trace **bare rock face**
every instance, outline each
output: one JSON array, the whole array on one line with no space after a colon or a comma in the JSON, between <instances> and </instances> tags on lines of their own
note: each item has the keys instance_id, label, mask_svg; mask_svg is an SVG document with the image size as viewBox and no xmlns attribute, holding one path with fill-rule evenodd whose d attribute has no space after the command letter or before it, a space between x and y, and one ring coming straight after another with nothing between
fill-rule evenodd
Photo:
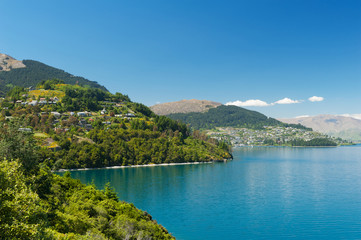
<instances>
[{"instance_id":1,"label":"bare rock face","mask_svg":"<svg viewBox=\"0 0 361 240\"><path fill-rule=\"evenodd\" d=\"M183 100L175 102L172 102L154 105L155 106L150 107L154 113L158 114L159 115L166 115L174 113L180 113L201 112L205 112L209 110L211 108L215 108L223 104L220 103L206 100L200 100L192 99L190 100Z\"/></svg>"},{"instance_id":2,"label":"bare rock face","mask_svg":"<svg viewBox=\"0 0 361 240\"><path fill-rule=\"evenodd\" d=\"M0 53L0 71L11 71L9 70L19 68L23 68L27 67L21 62L23 61L19 61L13 58L12 57L5 54Z\"/></svg>"}]
</instances>

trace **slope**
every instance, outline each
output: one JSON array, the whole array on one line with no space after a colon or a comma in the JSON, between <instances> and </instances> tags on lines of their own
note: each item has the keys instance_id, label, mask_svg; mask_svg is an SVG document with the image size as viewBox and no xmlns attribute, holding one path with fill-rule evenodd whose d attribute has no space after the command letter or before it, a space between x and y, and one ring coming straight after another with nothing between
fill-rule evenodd
<instances>
[{"instance_id":1,"label":"slope","mask_svg":"<svg viewBox=\"0 0 361 240\"><path fill-rule=\"evenodd\" d=\"M69 171L62 177L54 174L43 164L39 163L39 157L36 146L31 135L20 131L9 123L6 127L0 128L1 133L0 140L0 239L7 239L118 239L175 239L147 213L135 208L134 205L120 201L110 186L106 185L104 190L97 190L94 185L85 186L78 180L71 179Z\"/></svg>"},{"instance_id":2,"label":"slope","mask_svg":"<svg viewBox=\"0 0 361 240\"><path fill-rule=\"evenodd\" d=\"M59 69L52 67L40 62L31 60L23 60L22 63L25 67L14 68L10 67L5 71L5 67L3 70L0 70L0 96L4 96L6 92L10 90L14 86L30 87L34 87L43 80L54 79L54 78L64 80L65 83L70 84L78 84L82 86L88 86L93 88L97 88L108 91L104 86L102 86L95 81L91 81L82 77L76 76ZM10 58L6 61L14 60Z\"/></svg>"},{"instance_id":3,"label":"slope","mask_svg":"<svg viewBox=\"0 0 361 240\"><path fill-rule=\"evenodd\" d=\"M202 100L192 99L190 100L184 100L159 104L153 105L155 106L150 107L154 113L158 114L159 115L165 115L177 113L181 113L200 112L205 112L212 108L219 107L217 106L223 105L220 103L206 100Z\"/></svg>"},{"instance_id":4,"label":"slope","mask_svg":"<svg viewBox=\"0 0 361 240\"><path fill-rule=\"evenodd\" d=\"M361 120L350 117L333 115L319 115L315 116L305 117L300 117L289 119L278 119L281 121L286 123L297 124L301 124L305 126L310 127L317 131L336 137L340 137L344 139L355 141L361 141Z\"/></svg>"},{"instance_id":5,"label":"slope","mask_svg":"<svg viewBox=\"0 0 361 240\"><path fill-rule=\"evenodd\" d=\"M39 143L43 147L42 151L43 161L53 169L64 168L106 167L111 166L187 162L210 161L231 158L228 147L220 142L205 137L192 134L185 124L180 123L164 116L157 116L147 107L142 104L131 102L129 98L119 93L113 94L99 89L87 88L76 85L67 85L58 80L49 80L39 87L47 86L48 90L42 89L32 90L16 87L9 92L7 98L2 101L0 105L3 109L0 118L0 122L6 123L10 119L15 122L19 119L19 130L33 132Z\"/></svg>"},{"instance_id":6,"label":"slope","mask_svg":"<svg viewBox=\"0 0 361 240\"><path fill-rule=\"evenodd\" d=\"M211 129L217 127L238 127L257 128L261 128L265 125L269 126L282 125L282 123L276 119L270 118L258 112L245 109L240 107L234 106L228 106L222 105L215 108L209 109L209 112L197 113L179 113L167 115L171 118L188 124L195 129Z\"/></svg>"}]
</instances>

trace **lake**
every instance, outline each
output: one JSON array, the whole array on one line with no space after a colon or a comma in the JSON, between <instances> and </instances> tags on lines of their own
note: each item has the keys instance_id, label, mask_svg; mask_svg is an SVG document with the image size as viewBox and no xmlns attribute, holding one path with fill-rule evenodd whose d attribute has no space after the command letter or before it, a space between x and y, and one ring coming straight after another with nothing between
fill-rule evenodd
<instances>
[{"instance_id":1,"label":"lake","mask_svg":"<svg viewBox=\"0 0 361 240\"><path fill-rule=\"evenodd\" d=\"M164 166L78 171L73 171L71 175L85 183L93 182L101 189L108 181L114 187L120 199L132 203L137 207L149 213L161 224L178 239L326 239L361 239L361 145L330 148L248 147L233 149L234 160L224 163L212 163L191 165Z\"/></svg>"}]
</instances>

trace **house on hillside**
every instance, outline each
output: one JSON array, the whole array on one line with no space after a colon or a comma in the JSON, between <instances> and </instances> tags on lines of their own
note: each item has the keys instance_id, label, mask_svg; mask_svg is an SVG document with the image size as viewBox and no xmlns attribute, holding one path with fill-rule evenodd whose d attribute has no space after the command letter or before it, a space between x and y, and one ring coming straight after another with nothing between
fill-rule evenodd
<instances>
[{"instance_id":1,"label":"house on hillside","mask_svg":"<svg viewBox=\"0 0 361 240\"><path fill-rule=\"evenodd\" d=\"M38 101L35 100L31 102L27 105L36 106L38 105Z\"/></svg>"},{"instance_id":2,"label":"house on hillside","mask_svg":"<svg viewBox=\"0 0 361 240\"><path fill-rule=\"evenodd\" d=\"M76 114L80 117L87 117L88 116L88 112L79 112Z\"/></svg>"},{"instance_id":3,"label":"house on hillside","mask_svg":"<svg viewBox=\"0 0 361 240\"><path fill-rule=\"evenodd\" d=\"M53 114L55 118L60 118L61 116L62 115L58 112L51 112L52 116Z\"/></svg>"},{"instance_id":4,"label":"house on hillside","mask_svg":"<svg viewBox=\"0 0 361 240\"><path fill-rule=\"evenodd\" d=\"M107 112L105 108L103 108L102 112L101 110L101 115L105 115Z\"/></svg>"},{"instance_id":5,"label":"house on hillside","mask_svg":"<svg viewBox=\"0 0 361 240\"><path fill-rule=\"evenodd\" d=\"M30 128L19 128L18 131L25 132L32 132L32 129Z\"/></svg>"}]
</instances>

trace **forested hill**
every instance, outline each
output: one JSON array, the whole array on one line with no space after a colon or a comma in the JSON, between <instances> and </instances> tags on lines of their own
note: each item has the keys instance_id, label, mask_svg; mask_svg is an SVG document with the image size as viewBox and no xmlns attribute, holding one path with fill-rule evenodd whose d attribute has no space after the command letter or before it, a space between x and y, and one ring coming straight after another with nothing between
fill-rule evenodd
<instances>
[{"instance_id":1,"label":"forested hill","mask_svg":"<svg viewBox=\"0 0 361 240\"><path fill-rule=\"evenodd\" d=\"M33 90L16 87L9 91L6 98L0 101L1 112L0 123L6 125L10 122L18 122L18 129L31 133L41 147L42 162L54 169L63 168L67 169L72 168L101 167L183 162L194 162L220 160L231 158L228 147L224 143L195 132L191 132L186 125L164 116L157 116L149 108L142 104L132 102L129 97L120 93L113 94L99 89L82 87L78 85L69 85L59 80L49 80L38 84L37 89Z\"/></svg>"},{"instance_id":2,"label":"forested hill","mask_svg":"<svg viewBox=\"0 0 361 240\"><path fill-rule=\"evenodd\" d=\"M0 239L72 239L76 240L89 239L175 239L168 231L160 225L147 213L135 208L133 204L123 202L119 200L114 190L107 184L104 190L97 190L93 184L86 186L79 181L71 178L68 172L62 177L51 172L48 167L41 163L37 145L30 134L20 131L9 123L0 127L0 231Z\"/></svg>"},{"instance_id":3,"label":"forested hill","mask_svg":"<svg viewBox=\"0 0 361 240\"><path fill-rule=\"evenodd\" d=\"M0 96L4 96L11 88L15 86L28 87L35 87L39 82L50 79L54 79L54 78L63 80L66 84L77 84L83 86L88 86L94 88L98 88L107 91L107 89L103 86L94 81L91 81L82 77L76 76L71 75L73 74L68 73L63 70L52 67L40 62L31 60L23 60L22 63L27 67L17 68L12 69L9 71L0 71Z\"/></svg>"},{"instance_id":4,"label":"forested hill","mask_svg":"<svg viewBox=\"0 0 361 240\"><path fill-rule=\"evenodd\" d=\"M277 126L275 125L292 126L298 128L302 128L307 129L303 125L289 124L285 124L275 119L266 116L258 112L249 110L240 107L234 106L230 106L222 105L218 107L209 109L210 110L206 112L182 113L171 114L167 116L175 120L179 120L184 123L189 124L192 128L197 129L211 129L217 127L234 127L257 128L261 128L266 125L267 126Z\"/></svg>"}]
</instances>

